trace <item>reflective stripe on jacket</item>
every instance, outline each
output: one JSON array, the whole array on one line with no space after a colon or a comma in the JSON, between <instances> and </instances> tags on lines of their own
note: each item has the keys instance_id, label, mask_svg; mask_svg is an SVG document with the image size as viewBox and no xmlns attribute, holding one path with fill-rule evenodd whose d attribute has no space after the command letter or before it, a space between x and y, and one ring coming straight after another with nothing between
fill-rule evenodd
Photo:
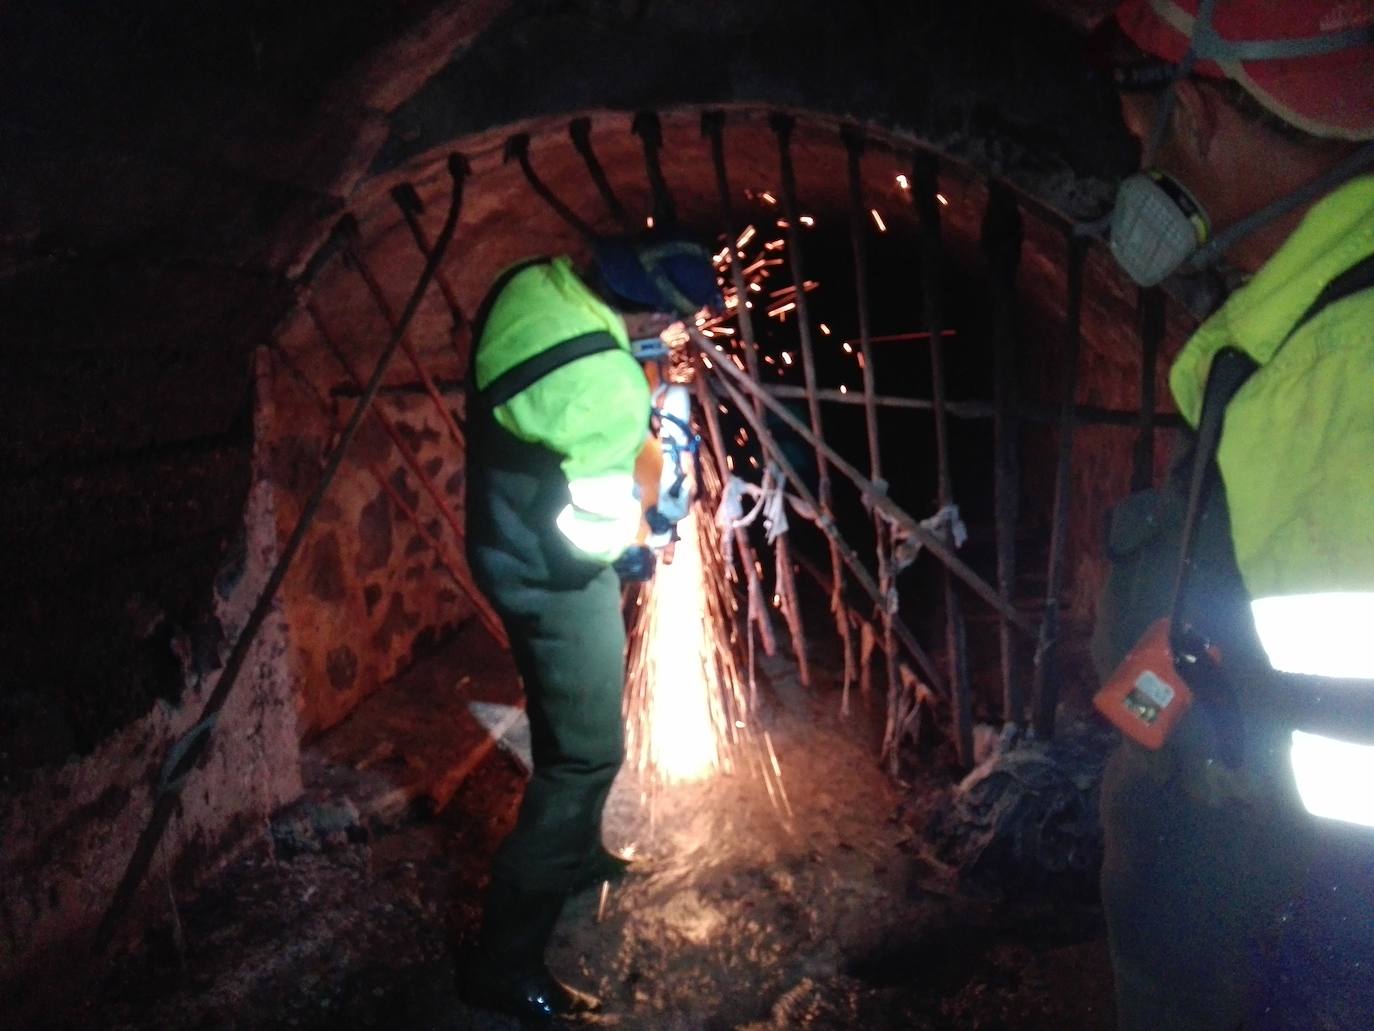
<instances>
[{"instance_id":1,"label":"reflective stripe on jacket","mask_svg":"<svg viewBox=\"0 0 1374 1031\"><path fill-rule=\"evenodd\" d=\"M633 359L622 319L580 281L566 256L528 266L516 274L493 301L473 359L476 388L484 389L503 373L562 342L591 333L606 332L618 343L618 349L582 357L552 372L494 410L495 422L521 440L546 447L561 457L561 469L570 481L615 474L632 475L636 457L646 438L650 401L648 383L638 363Z\"/></svg>"}]
</instances>

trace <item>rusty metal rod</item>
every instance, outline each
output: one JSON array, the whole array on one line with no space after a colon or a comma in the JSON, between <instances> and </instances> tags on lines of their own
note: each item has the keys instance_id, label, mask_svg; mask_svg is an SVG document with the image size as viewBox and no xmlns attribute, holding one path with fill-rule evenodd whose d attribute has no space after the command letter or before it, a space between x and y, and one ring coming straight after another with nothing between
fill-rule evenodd
<instances>
[{"instance_id":1,"label":"rusty metal rod","mask_svg":"<svg viewBox=\"0 0 1374 1031\"><path fill-rule=\"evenodd\" d=\"M587 241L594 240L597 235L594 230L557 196L543 181L534 170L529 157L530 136L522 133L514 135L507 140L504 151L504 161L516 160L519 164L528 184L565 222Z\"/></svg>"},{"instance_id":2,"label":"rusty metal rod","mask_svg":"<svg viewBox=\"0 0 1374 1031\"><path fill-rule=\"evenodd\" d=\"M429 397L438 415L456 444L461 448L466 448L465 437L447 406L436 385L409 340L403 335L401 343L402 349ZM396 315L378 281L354 241L350 239L345 247L345 255L349 263L358 273L389 329L395 330L397 323Z\"/></svg>"},{"instance_id":3,"label":"rusty metal rod","mask_svg":"<svg viewBox=\"0 0 1374 1031\"><path fill-rule=\"evenodd\" d=\"M1055 650L1059 634L1059 612L1070 511L1073 439L1075 424L1074 410L1080 345L1084 263L1087 245L1083 237L1070 232L1068 239L1065 339L1061 378L1063 402L1059 433L1053 515L1047 575L1046 598L1038 642L1033 690L1033 728L1038 738L1047 739L1053 735L1057 697Z\"/></svg>"},{"instance_id":4,"label":"rusty metal rod","mask_svg":"<svg viewBox=\"0 0 1374 1031\"><path fill-rule=\"evenodd\" d=\"M139 839L93 940L95 953L105 952L151 861L177 803L181 789L194 770L204 761L217 718L237 681L250 647L269 612L326 494L379 389L403 335L419 307L421 299L450 244L456 228L469 166L460 155L451 155L447 164L453 183L450 206L434 248L406 304L397 328L391 332L364 391L323 469L315 487L230 652L214 687L191 731L170 750L161 770L150 819Z\"/></svg>"},{"instance_id":5,"label":"rusty metal rod","mask_svg":"<svg viewBox=\"0 0 1374 1031\"><path fill-rule=\"evenodd\" d=\"M569 122L569 135L574 147L580 155L597 190L611 215L626 235L633 235L638 229L612 187L591 143L591 118L579 117Z\"/></svg>"},{"instance_id":6,"label":"rusty metal rod","mask_svg":"<svg viewBox=\"0 0 1374 1031\"><path fill-rule=\"evenodd\" d=\"M450 527L461 551L465 545L465 534L449 502L424 469L418 457L391 420L381 408L372 408L372 414L396 448L404 462ZM344 354L329 330L314 300L307 302L306 310L330 353L346 376L356 384L358 380L357 370ZM475 584L469 577L465 582L465 589L474 602L484 625L503 646L508 646L504 628L499 618Z\"/></svg>"},{"instance_id":7,"label":"rusty metal rod","mask_svg":"<svg viewBox=\"0 0 1374 1031\"><path fill-rule=\"evenodd\" d=\"M396 186L390 191L390 195L406 222L422 258L428 259L432 249L426 232L419 219L424 209L423 202L413 184L406 182ZM446 274L439 270L435 274L435 281L454 319L455 328L467 324L467 317L453 287Z\"/></svg>"},{"instance_id":8,"label":"rusty metal rod","mask_svg":"<svg viewBox=\"0 0 1374 1031\"><path fill-rule=\"evenodd\" d=\"M868 252L866 236L867 212L864 202L862 180L862 158L867 141L860 130L846 126L841 135L847 151L850 209L850 238L855 270L856 306L859 335L859 352L863 360L862 374L865 421L870 459L870 476L875 482L882 481L882 470L875 390L875 378L871 347L872 340L868 288Z\"/></svg>"},{"instance_id":9,"label":"rusty metal rod","mask_svg":"<svg viewBox=\"0 0 1374 1031\"><path fill-rule=\"evenodd\" d=\"M1075 425L1138 427L1141 418L1139 412L1104 408L1095 406L1074 405ZM944 408L947 416L964 419L996 418L996 407L994 402L946 400ZM1063 406L1024 402L1017 407L1020 422L1058 425ZM935 405L932 400L876 394L873 402L880 408L931 411ZM819 388L816 393L821 402L858 406L866 403L860 394L833 389ZM769 385L762 389L776 398L804 400L807 396L805 388L783 385ZM1151 422L1157 429L1180 430L1185 427L1181 417L1174 413L1156 413Z\"/></svg>"},{"instance_id":10,"label":"rusty metal rod","mask_svg":"<svg viewBox=\"0 0 1374 1031\"><path fill-rule=\"evenodd\" d=\"M819 517L816 524L831 544L836 545L840 557L849 569L855 581L876 605L883 605L882 595L872 575L862 563L857 554L843 539L831 520L820 518L819 501L784 455L761 415L756 414L735 385L746 382L738 378L715 378L754 429L757 438L769 457L769 461L781 470L797 495ZM933 690L947 696L948 691L939 669L900 618L893 615L894 633L926 676ZM708 382L707 389L714 390Z\"/></svg>"},{"instance_id":11,"label":"rusty metal rod","mask_svg":"<svg viewBox=\"0 0 1374 1031\"><path fill-rule=\"evenodd\" d=\"M739 338L745 352L746 369L756 383L760 381L761 375L752 318L752 303L748 300L749 292L734 242L736 238L736 222L725 157L723 136L724 112L717 110L704 112L701 121L703 134L709 139L722 222L722 234L730 245L727 249L730 266L732 287L736 290ZM761 413L760 402L756 399L751 402L757 413Z\"/></svg>"},{"instance_id":12,"label":"rusty metal rod","mask_svg":"<svg viewBox=\"0 0 1374 1031\"><path fill-rule=\"evenodd\" d=\"M652 193L654 225L658 228L670 228L677 224L677 216L672 197L661 167L662 133L661 126L657 113L650 111L641 111L634 116L631 131L641 139L647 174Z\"/></svg>"},{"instance_id":13,"label":"rusty metal rod","mask_svg":"<svg viewBox=\"0 0 1374 1031\"><path fill-rule=\"evenodd\" d=\"M994 424L995 484L995 520L998 590L1008 603L1014 603L1016 592L1016 530L1019 508L1019 399L1017 395L1016 278L1021 256L1022 232L1020 209L1011 192L995 183L991 184L981 232L981 242L989 267L993 325L995 418ZM999 621L999 638L1003 692L1003 721L1017 727L1023 725L1025 701L1015 642L1005 619Z\"/></svg>"},{"instance_id":14,"label":"rusty metal rod","mask_svg":"<svg viewBox=\"0 0 1374 1031\"><path fill-rule=\"evenodd\" d=\"M761 642L767 655L772 656L777 649L754 555L746 530L740 526L732 530L736 552L744 569L749 608L745 617L754 616ZM723 482L731 475L717 408L704 389L704 377L698 376L696 380L696 391L708 429L708 434L719 472Z\"/></svg>"},{"instance_id":15,"label":"rusty metal rod","mask_svg":"<svg viewBox=\"0 0 1374 1031\"><path fill-rule=\"evenodd\" d=\"M945 376L943 367L941 287L942 248L938 194L938 160L929 154L913 155L911 193L913 206L919 219L921 259L921 287L925 321L931 337L930 356L937 459L938 502L941 508L954 504L945 410ZM969 767L973 764L972 695L969 681L964 622L960 598L948 569L941 574L946 614L946 643L954 701L953 708L956 747L961 765Z\"/></svg>"},{"instance_id":16,"label":"rusty metal rod","mask_svg":"<svg viewBox=\"0 0 1374 1031\"><path fill-rule=\"evenodd\" d=\"M791 140L796 121L789 115L775 114L770 116L769 123L777 139L781 182L780 201L787 225L788 255L793 281L797 288L792 298L796 308L798 332L811 428L816 440L824 440L822 417L817 390L813 338L808 308L804 260L796 193L795 173L791 152ZM835 537L829 535L830 562L833 580L831 609L844 650L844 692L848 692L850 680L854 673L853 642L843 608L841 558ZM825 520L833 519L833 499L828 461L824 453L817 451L819 514Z\"/></svg>"},{"instance_id":17,"label":"rusty metal rod","mask_svg":"<svg viewBox=\"0 0 1374 1031\"><path fill-rule=\"evenodd\" d=\"M884 484L877 410L875 402L875 369L872 350L872 332L869 302L869 274L867 236L867 217L862 184L862 158L867 144L862 131L847 125L840 134L846 147L850 206L850 238L855 270L856 305L859 334L859 352L862 358L864 412L870 460L870 478L877 484ZM885 600L880 610L882 625L890 729L885 738L895 733L895 707L901 688L896 669L892 621L892 596L897 592L890 561L890 530L881 516L874 512L875 550L879 586ZM868 677L862 682L867 689Z\"/></svg>"},{"instance_id":18,"label":"rusty metal rod","mask_svg":"<svg viewBox=\"0 0 1374 1031\"><path fill-rule=\"evenodd\" d=\"M722 223L722 232L729 245L735 240L735 220L723 145L724 112L708 111L703 113L701 123L703 135L709 139ZM759 361L755 340L751 310L747 301L748 292L735 246L727 246L731 278L736 293L739 337L745 352L745 363L748 374L756 384L760 379ZM804 670L809 684L809 665L807 661L804 633L799 609L792 620L784 613L793 641L794 652L799 658L799 668ZM764 605L758 614L758 627L767 655L774 655L776 648L776 641L768 606ZM740 555L758 575L747 533L741 532L741 537L746 544ZM790 556L786 556L787 546L783 543L779 563L790 567ZM753 404L757 415L762 413L759 403L756 399ZM785 534L777 539L782 542Z\"/></svg>"},{"instance_id":19,"label":"rusty metal rod","mask_svg":"<svg viewBox=\"0 0 1374 1031\"><path fill-rule=\"evenodd\" d=\"M1140 288L1138 295L1139 328L1142 347L1141 352L1140 405L1137 423L1137 436L1133 456L1132 491L1139 491L1150 487L1154 479L1156 382L1158 356L1165 330L1165 298L1161 289L1155 288Z\"/></svg>"},{"instance_id":20,"label":"rusty metal rod","mask_svg":"<svg viewBox=\"0 0 1374 1031\"><path fill-rule=\"evenodd\" d=\"M852 481L866 501L880 510L888 520L927 549L992 608L1028 636L1035 637L1039 631L1038 624L1025 614L1006 604L995 589L958 557L941 535L933 533L898 505L825 441L818 439L801 420L761 387L755 384L729 360L723 361L713 342L689 326L688 332L694 344L712 360L712 368L720 371L738 387L759 400L775 417L818 451L822 451L835 468Z\"/></svg>"}]
</instances>

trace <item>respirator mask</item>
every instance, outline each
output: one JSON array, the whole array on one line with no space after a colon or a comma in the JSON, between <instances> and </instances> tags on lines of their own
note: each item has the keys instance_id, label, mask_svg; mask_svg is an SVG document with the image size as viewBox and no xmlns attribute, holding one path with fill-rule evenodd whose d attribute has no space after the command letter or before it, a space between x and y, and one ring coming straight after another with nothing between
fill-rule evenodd
<instances>
[{"instance_id":1,"label":"respirator mask","mask_svg":"<svg viewBox=\"0 0 1374 1031\"><path fill-rule=\"evenodd\" d=\"M1101 227L1110 227L1109 245L1114 257L1129 277L1142 287L1156 286L1175 273L1185 269L1211 238L1211 221L1197 198L1178 180L1153 165L1167 135L1175 106L1174 83L1181 69L1157 64L1145 66L1148 71L1117 69L1118 89L1159 92L1150 135L1143 148L1143 170L1125 178L1119 186L1112 212Z\"/></svg>"},{"instance_id":2,"label":"respirator mask","mask_svg":"<svg viewBox=\"0 0 1374 1031\"><path fill-rule=\"evenodd\" d=\"M1180 182L1163 172L1154 169L1128 176L1120 185L1110 221L1110 248L1116 260L1131 278L1142 287L1155 286L1174 273L1184 268L1211 236L1210 222L1200 204Z\"/></svg>"},{"instance_id":3,"label":"respirator mask","mask_svg":"<svg viewBox=\"0 0 1374 1031\"><path fill-rule=\"evenodd\" d=\"M1366 144L1308 183L1221 230L1215 230L1205 210L1184 184L1153 166L1168 133L1176 105L1175 84L1189 77L1200 58L1218 63L1293 58L1327 53L1368 43L1368 27L1314 38L1251 41L1223 39L1215 30L1212 17L1218 0L1201 0L1187 51L1177 65L1155 60L1112 69L1117 88L1125 92L1151 92L1158 96L1153 124L1143 152L1143 171L1128 176L1120 185L1113 210L1106 218L1080 227L1081 232L1094 236L1110 226L1110 250L1123 269L1140 287L1152 287L1176 275L1197 277L1197 273L1221 271L1221 256L1254 231L1318 199L1328 191L1374 165L1374 143Z\"/></svg>"}]
</instances>

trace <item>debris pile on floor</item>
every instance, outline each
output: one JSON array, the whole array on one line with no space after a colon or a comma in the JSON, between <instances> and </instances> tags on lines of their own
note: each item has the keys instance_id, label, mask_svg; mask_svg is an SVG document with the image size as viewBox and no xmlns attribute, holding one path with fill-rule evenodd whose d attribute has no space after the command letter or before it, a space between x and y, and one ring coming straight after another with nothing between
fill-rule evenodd
<instances>
[{"instance_id":1,"label":"debris pile on floor","mask_svg":"<svg viewBox=\"0 0 1374 1031\"><path fill-rule=\"evenodd\" d=\"M936 812L926 828L926 838L941 861L956 868L962 885L1006 898L1045 893L1083 900L1094 899L1103 848L1098 813L1098 789L1110 738L1095 726L1080 724L1062 729L1059 737L1049 742L1023 742L995 750L958 785L946 810Z\"/></svg>"},{"instance_id":2,"label":"debris pile on floor","mask_svg":"<svg viewBox=\"0 0 1374 1031\"><path fill-rule=\"evenodd\" d=\"M794 811L780 811L759 783L739 774L653 792L626 770L608 805L605 841L612 849L634 844L648 871L606 891L593 887L569 901L549 952L552 969L603 997L607 1013L595 1024L623 1031L819 1031L1001 1027L1020 1029L1104 1028L1110 1016L1105 950L1096 909L1063 905L1050 915L969 895L930 862L900 809L911 800L924 815L945 808L953 786L934 764L917 769L915 788L886 778L876 758L881 714L861 706L847 719L835 715L834 695L804 693L788 663L762 659L763 720L775 746ZM125 957L90 997L30 1028L98 1026L118 1031L284 1027L330 1029L400 1027L444 1031L514 1031L514 1022L467 1008L457 996L453 971L473 942L490 854L512 824L524 771L507 751L492 748L441 808L432 785L449 782L462 757L435 749L445 730L464 748L476 685L458 688L477 653L463 641L420 662L391 697L397 709L382 712L382 694L363 721L311 742L307 797L274 821L271 847L234 865L197 899L168 910L170 933L153 935L140 955ZM442 715L424 734L408 735L426 691Z\"/></svg>"}]
</instances>

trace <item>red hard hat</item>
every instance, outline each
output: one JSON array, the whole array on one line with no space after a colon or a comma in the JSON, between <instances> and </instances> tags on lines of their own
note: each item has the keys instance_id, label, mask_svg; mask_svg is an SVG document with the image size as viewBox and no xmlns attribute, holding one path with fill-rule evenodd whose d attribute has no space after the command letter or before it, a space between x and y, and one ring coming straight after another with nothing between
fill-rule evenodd
<instances>
[{"instance_id":1,"label":"red hard hat","mask_svg":"<svg viewBox=\"0 0 1374 1031\"><path fill-rule=\"evenodd\" d=\"M1201 75L1234 79L1272 113L1315 136L1359 140L1374 139L1374 0L1216 0L1211 20L1214 35L1210 43L1194 30L1201 0L1126 0L1116 9L1116 19L1125 33L1140 49L1171 62L1180 63L1192 46L1199 56L1193 70ZM1323 48L1323 42L1341 47L1324 53L1312 53Z\"/></svg>"}]
</instances>

